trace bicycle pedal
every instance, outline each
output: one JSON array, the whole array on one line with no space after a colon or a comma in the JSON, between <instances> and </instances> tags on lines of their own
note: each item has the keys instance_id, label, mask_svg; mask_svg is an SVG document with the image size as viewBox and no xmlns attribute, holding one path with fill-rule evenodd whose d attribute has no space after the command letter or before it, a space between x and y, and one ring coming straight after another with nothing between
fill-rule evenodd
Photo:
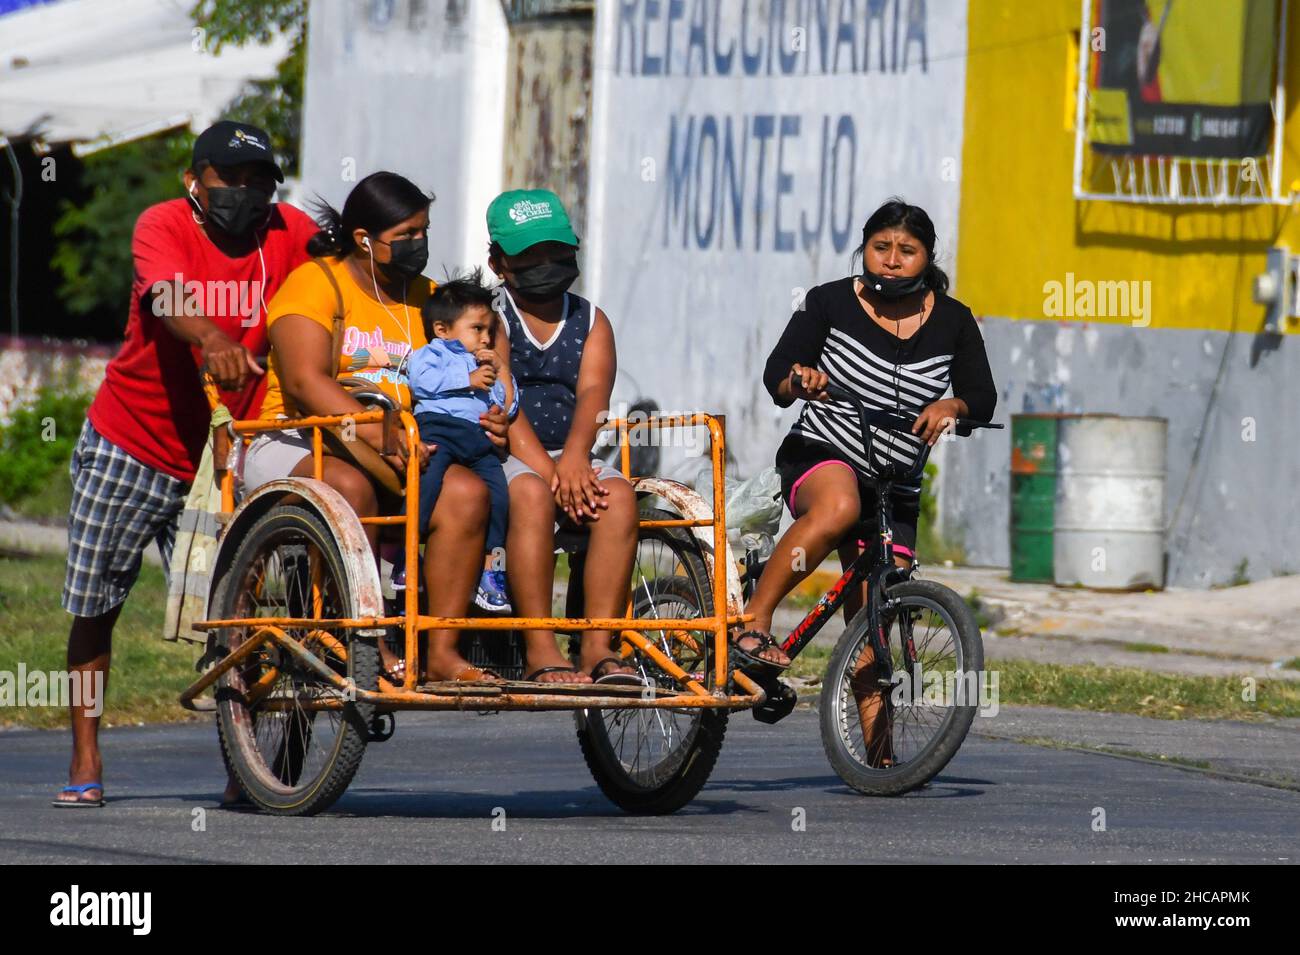
<instances>
[{"instance_id":1,"label":"bicycle pedal","mask_svg":"<svg viewBox=\"0 0 1300 955\"><path fill-rule=\"evenodd\" d=\"M794 688L771 675L764 679L754 680L767 693L767 699L751 710L753 717L760 722L772 725L787 717L796 706L798 698Z\"/></svg>"}]
</instances>

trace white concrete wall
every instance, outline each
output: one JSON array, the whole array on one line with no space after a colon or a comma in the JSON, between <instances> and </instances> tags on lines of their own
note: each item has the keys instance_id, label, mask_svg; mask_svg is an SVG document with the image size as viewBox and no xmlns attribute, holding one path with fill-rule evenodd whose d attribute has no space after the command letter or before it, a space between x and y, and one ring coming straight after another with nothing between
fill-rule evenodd
<instances>
[{"instance_id":1,"label":"white concrete wall","mask_svg":"<svg viewBox=\"0 0 1300 955\"><path fill-rule=\"evenodd\" d=\"M597 5L589 211L584 245L582 290L607 311L616 329L620 369L615 402L649 395L670 411L706 410L728 414L728 444L746 475L769 464L794 412L780 414L760 384L761 367L805 288L846 275L866 217L885 199L897 193L927 209L938 226L940 263L952 269L960 194L957 170L962 145L966 47L966 4L921 1L713 0L610 0ZM905 45L909 10L920 31Z\"/></svg>"},{"instance_id":2,"label":"white concrete wall","mask_svg":"<svg viewBox=\"0 0 1300 955\"><path fill-rule=\"evenodd\" d=\"M431 210L429 276L440 277L443 269L483 263L487 242L484 214L488 203L501 187L508 29L499 3L485 0L314 0L310 7L302 169L302 197L318 193L339 208L355 182L381 168L402 174L438 196Z\"/></svg>"}]
</instances>

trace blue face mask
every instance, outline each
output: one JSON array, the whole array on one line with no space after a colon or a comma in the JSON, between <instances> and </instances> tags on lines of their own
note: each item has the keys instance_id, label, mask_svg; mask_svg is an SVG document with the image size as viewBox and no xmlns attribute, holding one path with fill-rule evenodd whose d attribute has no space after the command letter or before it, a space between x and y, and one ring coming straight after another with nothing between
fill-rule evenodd
<instances>
[{"instance_id":1,"label":"blue face mask","mask_svg":"<svg viewBox=\"0 0 1300 955\"><path fill-rule=\"evenodd\" d=\"M915 276L907 278L895 278L878 275L868 270L864 269L862 280L865 287L870 289L888 300L897 300L927 289L926 275L925 271Z\"/></svg>"}]
</instances>

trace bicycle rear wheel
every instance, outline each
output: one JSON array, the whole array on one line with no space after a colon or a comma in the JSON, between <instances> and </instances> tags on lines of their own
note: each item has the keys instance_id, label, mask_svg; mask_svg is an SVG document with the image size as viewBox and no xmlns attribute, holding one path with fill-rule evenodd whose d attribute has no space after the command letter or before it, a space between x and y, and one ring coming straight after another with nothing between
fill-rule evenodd
<instances>
[{"instance_id":1,"label":"bicycle rear wheel","mask_svg":"<svg viewBox=\"0 0 1300 955\"><path fill-rule=\"evenodd\" d=\"M820 719L823 747L834 770L847 784L867 795L895 796L924 786L946 766L963 743L977 710L977 681L982 678L983 656L981 635L971 610L955 592L932 581L909 580L888 589L889 605L883 616L893 681L886 679L876 662L866 608L854 617L835 647L821 693ZM911 639L919 669L910 669L905 647Z\"/></svg>"}]
</instances>

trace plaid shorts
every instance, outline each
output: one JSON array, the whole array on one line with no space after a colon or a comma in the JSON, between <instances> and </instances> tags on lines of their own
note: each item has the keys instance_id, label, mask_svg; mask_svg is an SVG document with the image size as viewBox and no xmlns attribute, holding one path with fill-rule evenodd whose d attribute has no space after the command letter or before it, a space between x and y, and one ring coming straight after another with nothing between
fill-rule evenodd
<instances>
[{"instance_id":1,"label":"plaid shorts","mask_svg":"<svg viewBox=\"0 0 1300 955\"><path fill-rule=\"evenodd\" d=\"M98 433L87 419L69 464L73 487L68 529L69 551L61 606L74 616L99 617L123 603L139 575L144 552L151 541L157 541L166 571L176 537L177 525L190 487L188 483L149 467Z\"/></svg>"}]
</instances>

